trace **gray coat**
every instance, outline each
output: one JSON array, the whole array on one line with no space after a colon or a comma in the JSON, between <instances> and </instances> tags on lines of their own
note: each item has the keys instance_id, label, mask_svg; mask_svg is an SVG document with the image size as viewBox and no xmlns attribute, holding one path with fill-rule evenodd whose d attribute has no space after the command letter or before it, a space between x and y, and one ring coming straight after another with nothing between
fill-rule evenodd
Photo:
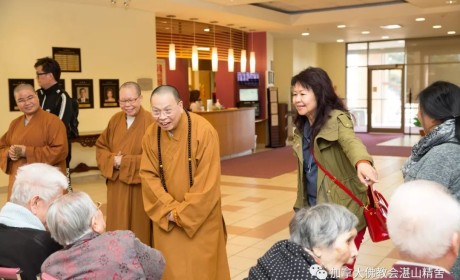
<instances>
[{"instance_id":1,"label":"gray coat","mask_svg":"<svg viewBox=\"0 0 460 280\"><path fill-rule=\"evenodd\" d=\"M460 202L460 144L452 143L444 143L433 147L416 163L411 167L405 177L405 182L424 179L437 182L447 187L450 193L454 195L456 199ZM451 272L455 279L460 279L460 257L459 257L451 270Z\"/></svg>"}]
</instances>

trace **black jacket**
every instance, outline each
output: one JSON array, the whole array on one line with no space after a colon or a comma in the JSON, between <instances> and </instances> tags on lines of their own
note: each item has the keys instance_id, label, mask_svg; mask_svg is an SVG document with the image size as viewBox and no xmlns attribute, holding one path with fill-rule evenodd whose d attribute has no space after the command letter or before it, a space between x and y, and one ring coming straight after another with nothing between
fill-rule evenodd
<instances>
[{"instance_id":1,"label":"black jacket","mask_svg":"<svg viewBox=\"0 0 460 280\"><path fill-rule=\"evenodd\" d=\"M26 280L28 279L35 280L41 269L42 264L47 257L56 251L63 248L51 238L49 232L35 229L10 227L0 224L0 266L9 267L19 267L22 271L22 279Z\"/></svg>"}]
</instances>

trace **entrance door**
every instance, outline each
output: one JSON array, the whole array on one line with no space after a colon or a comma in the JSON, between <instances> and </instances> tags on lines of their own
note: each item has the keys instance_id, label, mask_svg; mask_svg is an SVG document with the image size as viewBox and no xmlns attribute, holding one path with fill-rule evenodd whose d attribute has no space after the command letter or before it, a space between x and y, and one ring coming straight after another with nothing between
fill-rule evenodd
<instances>
[{"instance_id":1,"label":"entrance door","mask_svg":"<svg viewBox=\"0 0 460 280\"><path fill-rule=\"evenodd\" d=\"M386 65L384 66L375 66L369 67L368 80L369 78L368 99L368 132L372 132L403 133L404 123L404 102L403 98L404 80L403 75L404 65Z\"/></svg>"}]
</instances>

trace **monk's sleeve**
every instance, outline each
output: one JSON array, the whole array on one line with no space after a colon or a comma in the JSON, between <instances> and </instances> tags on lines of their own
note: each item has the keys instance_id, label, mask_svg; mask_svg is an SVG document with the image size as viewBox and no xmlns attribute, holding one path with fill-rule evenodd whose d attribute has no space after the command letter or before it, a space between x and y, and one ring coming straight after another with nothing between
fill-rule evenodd
<instances>
[{"instance_id":1,"label":"monk's sleeve","mask_svg":"<svg viewBox=\"0 0 460 280\"><path fill-rule=\"evenodd\" d=\"M141 183L141 178L139 172L140 169L141 155L125 155L122 159L119 172L119 180L127 184L137 184Z\"/></svg>"},{"instance_id":2,"label":"monk's sleeve","mask_svg":"<svg viewBox=\"0 0 460 280\"><path fill-rule=\"evenodd\" d=\"M167 217L170 211L174 209L179 203L169 194L163 189L160 179L158 169L158 158L154 151L156 151L154 135L157 135L152 132L154 126L150 126L143 138L142 145L143 150L140 167L140 175L142 179L142 189L144 208L148 216L161 228L166 231L170 231L174 227L173 223L170 223Z\"/></svg>"},{"instance_id":3,"label":"monk's sleeve","mask_svg":"<svg viewBox=\"0 0 460 280\"><path fill-rule=\"evenodd\" d=\"M111 145L113 134L111 127L111 121L105 130L101 134L98 138L96 142L96 160L97 164L102 176L111 180L116 180L116 175L114 171L114 158L115 154L111 151Z\"/></svg>"},{"instance_id":4,"label":"monk's sleeve","mask_svg":"<svg viewBox=\"0 0 460 280\"><path fill-rule=\"evenodd\" d=\"M8 139L8 133L7 131L0 139L0 166L1 170L7 174L9 174L8 169L9 158L8 157L10 145Z\"/></svg>"},{"instance_id":5,"label":"monk's sleeve","mask_svg":"<svg viewBox=\"0 0 460 280\"><path fill-rule=\"evenodd\" d=\"M45 145L37 147L30 146L26 146L26 159L28 164L38 162L46 163L52 165L58 164L66 159L68 153L67 138L67 134L65 126L62 121L57 118L53 120L42 124L46 126L47 133L46 134Z\"/></svg>"},{"instance_id":6,"label":"monk's sleeve","mask_svg":"<svg viewBox=\"0 0 460 280\"><path fill-rule=\"evenodd\" d=\"M205 223L211 212L215 210L221 197L220 186L220 178L221 170L220 159L219 140L217 132L210 126L204 126L204 130L200 132L201 136L198 142L198 147L196 156L197 166L193 177L194 183L189 192L185 194L184 199L176 209L180 220L180 224L183 228L189 237L193 237L203 223Z\"/></svg>"}]
</instances>

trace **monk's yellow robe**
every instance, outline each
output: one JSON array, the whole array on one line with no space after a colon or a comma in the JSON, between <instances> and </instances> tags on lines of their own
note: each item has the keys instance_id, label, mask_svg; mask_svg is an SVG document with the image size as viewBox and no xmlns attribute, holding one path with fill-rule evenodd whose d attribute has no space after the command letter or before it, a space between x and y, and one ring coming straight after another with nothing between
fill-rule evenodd
<instances>
[{"instance_id":1,"label":"monk's yellow robe","mask_svg":"<svg viewBox=\"0 0 460 280\"><path fill-rule=\"evenodd\" d=\"M20 116L12 121L7 132L0 138L0 167L9 177L8 192L7 199L9 200L17 171L20 166L33 163L46 163L58 167L64 175L66 172L66 159L68 151L66 127L58 117L39 108L26 125L25 120L25 115ZM8 156L9 149L11 145L22 145L26 146L26 155L16 161L12 161Z\"/></svg>"},{"instance_id":2,"label":"monk's yellow robe","mask_svg":"<svg viewBox=\"0 0 460 280\"><path fill-rule=\"evenodd\" d=\"M143 188L143 194L145 209L154 223L154 247L162 252L167 262L163 279L192 280L192 279L203 280L209 279L216 280L225 280L230 278L226 248L226 230L222 215L220 182L221 170L218 134L209 122L197 114L190 113L191 121L191 154L193 186L189 185L189 173L187 136L188 128L186 112L184 112L172 136L166 131L160 131L162 160L164 168L164 175L167 191L165 191L160 181L158 151L157 124L150 126L143 139L143 151L140 174L144 181ZM168 220L168 213L175 208L181 226Z\"/></svg>"},{"instance_id":3,"label":"monk's yellow robe","mask_svg":"<svg viewBox=\"0 0 460 280\"><path fill-rule=\"evenodd\" d=\"M106 178L107 192L107 220L106 222L108 231L121 230L131 230L145 244L152 246L152 225L150 219L145 212L142 198L141 179L139 173L140 164L142 152L142 138L148 126L152 124L154 120L150 113L146 111L141 107L133 122L128 129L125 112L117 112L110 120L107 127L99 137L96 143L96 157L97 163L102 175ZM123 155L119 170L114 168L114 158L119 152Z\"/></svg>"}]
</instances>

